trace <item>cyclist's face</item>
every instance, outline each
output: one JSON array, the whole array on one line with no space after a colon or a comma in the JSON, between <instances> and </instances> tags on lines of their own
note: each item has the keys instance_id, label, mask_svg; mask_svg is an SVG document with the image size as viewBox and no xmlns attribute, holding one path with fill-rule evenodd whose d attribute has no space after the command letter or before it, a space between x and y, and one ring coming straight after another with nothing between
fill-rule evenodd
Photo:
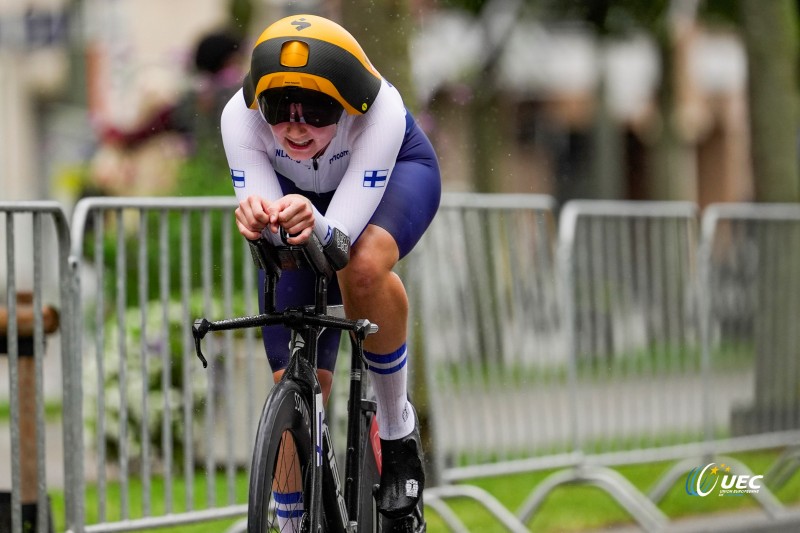
<instances>
[{"instance_id":1,"label":"cyclist's face","mask_svg":"<svg viewBox=\"0 0 800 533\"><path fill-rule=\"evenodd\" d=\"M292 159L301 160L309 159L326 148L336 134L337 128L336 124L320 127L315 127L302 122L283 122L270 126L277 140Z\"/></svg>"}]
</instances>

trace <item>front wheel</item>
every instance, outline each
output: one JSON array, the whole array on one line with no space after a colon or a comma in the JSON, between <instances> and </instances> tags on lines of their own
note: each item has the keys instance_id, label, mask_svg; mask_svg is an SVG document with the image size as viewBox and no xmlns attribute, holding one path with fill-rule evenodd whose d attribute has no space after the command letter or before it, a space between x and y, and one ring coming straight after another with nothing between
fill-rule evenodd
<instances>
[{"instance_id":1,"label":"front wheel","mask_svg":"<svg viewBox=\"0 0 800 533\"><path fill-rule=\"evenodd\" d=\"M288 381L281 381L273 390L266 402L258 426L250 477L248 509L248 533L269 533L294 530L288 523L300 524L307 517L304 503L310 501L312 457L313 452L310 413L308 405L296 384Z\"/></svg>"}]
</instances>

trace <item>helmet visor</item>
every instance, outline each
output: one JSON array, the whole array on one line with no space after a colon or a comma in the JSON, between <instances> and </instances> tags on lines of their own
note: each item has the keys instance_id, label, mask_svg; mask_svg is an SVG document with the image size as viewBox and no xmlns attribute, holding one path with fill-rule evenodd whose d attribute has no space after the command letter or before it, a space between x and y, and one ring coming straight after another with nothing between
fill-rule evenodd
<instances>
[{"instance_id":1,"label":"helmet visor","mask_svg":"<svg viewBox=\"0 0 800 533\"><path fill-rule=\"evenodd\" d=\"M284 87L280 88L267 89L258 96L259 107L263 116L270 125L275 125L285 122L302 122L315 127L322 127L337 123L343 112L343 108L338 101L324 93L318 91L293 87Z\"/></svg>"}]
</instances>

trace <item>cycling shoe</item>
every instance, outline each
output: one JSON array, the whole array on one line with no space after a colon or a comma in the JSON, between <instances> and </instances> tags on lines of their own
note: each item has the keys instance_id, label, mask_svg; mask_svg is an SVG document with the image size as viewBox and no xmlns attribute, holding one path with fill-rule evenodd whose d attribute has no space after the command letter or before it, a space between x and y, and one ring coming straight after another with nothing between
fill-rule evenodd
<instances>
[{"instance_id":1,"label":"cycling shoe","mask_svg":"<svg viewBox=\"0 0 800 533\"><path fill-rule=\"evenodd\" d=\"M400 439L392 440L380 439L381 445L382 469L379 487L375 494L377 509L385 516L389 518L400 518L411 514L421 498L424 487L425 477L422 456L422 449L419 428L419 419L415 418L415 427L411 434Z\"/></svg>"}]
</instances>

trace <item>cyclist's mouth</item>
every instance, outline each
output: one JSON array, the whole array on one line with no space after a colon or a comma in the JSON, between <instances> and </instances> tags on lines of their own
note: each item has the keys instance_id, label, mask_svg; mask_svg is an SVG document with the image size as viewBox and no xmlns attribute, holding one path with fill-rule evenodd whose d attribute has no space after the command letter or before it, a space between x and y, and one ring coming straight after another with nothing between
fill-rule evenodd
<instances>
[{"instance_id":1,"label":"cyclist's mouth","mask_svg":"<svg viewBox=\"0 0 800 533\"><path fill-rule=\"evenodd\" d=\"M288 145L292 148L298 150L302 150L307 148L312 144L313 140L310 139L302 142L297 142L287 138L286 140Z\"/></svg>"}]
</instances>

